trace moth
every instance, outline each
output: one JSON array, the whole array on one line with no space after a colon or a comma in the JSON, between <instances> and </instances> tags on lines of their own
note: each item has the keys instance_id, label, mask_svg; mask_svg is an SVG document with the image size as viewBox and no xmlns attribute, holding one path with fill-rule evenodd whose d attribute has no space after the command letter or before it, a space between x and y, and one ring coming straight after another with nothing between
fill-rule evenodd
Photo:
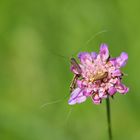
<instances>
[{"instance_id":1,"label":"moth","mask_svg":"<svg viewBox=\"0 0 140 140\"><path fill-rule=\"evenodd\" d=\"M76 69L79 74L74 74L74 75L71 82L70 87L70 93L75 89L76 85L76 81L77 81L79 77L81 77L82 70L81 69L75 58L71 58L70 61L72 66Z\"/></svg>"}]
</instances>

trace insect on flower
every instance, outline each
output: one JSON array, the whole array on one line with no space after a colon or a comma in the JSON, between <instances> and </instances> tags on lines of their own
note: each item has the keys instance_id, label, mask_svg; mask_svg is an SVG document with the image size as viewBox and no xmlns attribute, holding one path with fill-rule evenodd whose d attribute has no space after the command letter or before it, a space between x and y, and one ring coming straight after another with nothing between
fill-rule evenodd
<instances>
[{"instance_id":1,"label":"insect on flower","mask_svg":"<svg viewBox=\"0 0 140 140\"><path fill-rule=\"evenodd\" d=\"M74 71L79 73L75 73L72 80L70 87L70 92L72 92L76 86L76 82L77 80L81 75L82 71L79 65L75 59L73 58L70 59L71 63L71 64L73 68L74 69L77 71Z\"/></svg>"},{"instance_id":2,"label":"insect on flower","mask_svg":"<svg viewBox=\"0 0 140 140\"><path fill-rule=\"evenodd\" d=\"M71 70L74 74L74 76L70 86L70 90L71 94L70 98L68 102L71 106L77 103L81 103L85 101L90 96L94 104L100 104L102 100L102 99L107 98L111 95L113 97L116 92L123 94L127 93L130 89L123 84L122 83L123 72L119 69L122 67L126 64L128 57L127 53L123 52L121 53L119 57L113 58L110 57L108 47L106 44L101 44L99 54L98 54L94 52L90 53L86 52L78 53L78 57L80 61L79 65L78 62L73 58L71 58Z\"/></svg>"}]
</instances>

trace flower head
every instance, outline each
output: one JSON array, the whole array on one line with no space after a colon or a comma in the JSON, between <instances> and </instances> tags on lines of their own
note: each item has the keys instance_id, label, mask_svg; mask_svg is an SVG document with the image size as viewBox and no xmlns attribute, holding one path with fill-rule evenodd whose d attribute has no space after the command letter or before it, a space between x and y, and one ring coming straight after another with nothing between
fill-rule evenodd
<instances>
[{"instance_id":1,"label":"flower head","mask_svg":"<svg viewBox=\"0 0 140 140\"><path fill-rule=\"evenodd\" d=\"M76 86L75 88L72 92L69 100L69 104L71 105L84 102L90 96L94 104L100 104L102 100L102 99L107 98L114 95L118 92L122 94L126 94L129 90L130 89L123 84L122 83L123 72L119 69L122 67L126 64L128 57L127 53L123 52L121 53L119 57L114 58L110 58L108 47L106 44L101 44L99 54L95 53L96 52L89 53L85 52L79 53L78 57L80 61L79 65L80 69L80 74L79 71L72 65L71 67L71 71L76 75L78 75L78 78L76 80Z\"/></svg>"}]
</instances>

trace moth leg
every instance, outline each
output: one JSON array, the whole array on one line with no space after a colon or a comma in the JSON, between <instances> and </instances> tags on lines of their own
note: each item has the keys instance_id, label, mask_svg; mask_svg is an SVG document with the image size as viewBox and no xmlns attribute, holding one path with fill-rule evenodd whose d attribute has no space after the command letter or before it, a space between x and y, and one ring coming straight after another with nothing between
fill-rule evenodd
<instances>
[{"instance_id":1,"label":"moth leg","mask_svg":"<svg viewBox=\"0 0 140 140\"><path fill-rule=\"evenodd\" d=\"M76 82L79 76L75 74L73 77L73 78L70 85L70 93L74 90L76 86Z\"/></svg>"}]
</instances>

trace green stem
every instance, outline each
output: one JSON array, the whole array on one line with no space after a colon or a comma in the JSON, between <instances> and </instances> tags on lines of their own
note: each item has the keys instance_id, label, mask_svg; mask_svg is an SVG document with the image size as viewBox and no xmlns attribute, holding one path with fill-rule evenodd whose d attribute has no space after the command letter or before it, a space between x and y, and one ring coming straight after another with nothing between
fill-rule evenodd
<instances>
[{"instance_id":1,"label":"green stem","mask_svg":"<svg viewBox=\"0 0 140 140\"><path fill-rule=\"evenodd\" d=\"M106 106L107 112L107 116L108 128L109 140L112 140L112 135L111 122L111 116L110 105L109 96L106 100Z\"/></svg>"}]
</instances>

